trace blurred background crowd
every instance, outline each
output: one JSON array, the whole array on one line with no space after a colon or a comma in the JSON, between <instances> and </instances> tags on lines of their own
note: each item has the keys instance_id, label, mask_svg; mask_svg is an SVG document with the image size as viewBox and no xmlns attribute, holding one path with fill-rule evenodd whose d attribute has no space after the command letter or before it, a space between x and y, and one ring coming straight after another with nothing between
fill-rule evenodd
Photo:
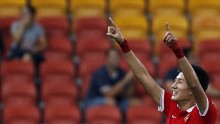
<instances>
[{"instance_id":1,"label":"blurred background crowd","mask_svg":"<svg viewBox=\"0 0 220 124\"><path fill-rule=\"evenodd\" d=\"M171 30L176 36L187 57L192 64L198 64L205 68L209 74L211 81L207 93L213 100L218 111L220 111L220 66L217 65L220 63L220 0L109 0L0 0L0 54L1 84L0 88L1 100L1 104L0 108L1 112L0 121L5 124L39 124L43 123L50 124L79 124L83 123L94 124L119 124L123 123L132 124L162 124L166 119L162 114L157 111L157 107L150 97L143 88L133 76L118 46L106 36L108 21L107 17L111 16L122 32L129 43L132 49L151 74L164 89L172 92L171 86L175 79L178 73L178 67L176 59L172 52L163 44L162 39L165 33L165 22L169 23ZM220 123L220 114L218 114L217 124Z\"/></svg>"}]
</instances>

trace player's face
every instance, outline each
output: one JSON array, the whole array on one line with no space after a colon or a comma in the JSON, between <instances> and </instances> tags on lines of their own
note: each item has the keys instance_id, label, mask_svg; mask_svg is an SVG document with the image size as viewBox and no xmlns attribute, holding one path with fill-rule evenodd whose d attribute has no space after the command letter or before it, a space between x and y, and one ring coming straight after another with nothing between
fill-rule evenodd
<instances>
[{"instance_id":1,"label":"player's face","mask_svg":"<svg viewBox=\"0 0 220 124\"><path fill-rule=\"evenodd\" d=\"M186 101L190 99L191 95L190 89L188 87L185 80L183 73L181 72L176 78L174 84L172 85L173 93L171 99L175 101Z\"/></svg>"},{"instance_id":2,"label":"player's face","mask_svg":"<svg viewBox=\"0 0 220 124\"><path fill-rule=\"evenodd\" d=\"M120 62L120 58L117 51L113 50L109 51L107 59L107 63L110 67L115 68L117 68L119 66Z\"/></svg>"}]
</instances>

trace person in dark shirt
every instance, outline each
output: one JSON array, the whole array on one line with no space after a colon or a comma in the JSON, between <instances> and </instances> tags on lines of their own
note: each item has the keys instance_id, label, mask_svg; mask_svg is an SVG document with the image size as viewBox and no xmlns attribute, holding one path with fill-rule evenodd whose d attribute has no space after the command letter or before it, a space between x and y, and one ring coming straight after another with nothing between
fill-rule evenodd
<instances>
[{"instance_id":1,"label":"person in dark shirt","mask_svg":"<svg viewBox=\"0 0 220 124\"><path fill-rule=\"evenodd\" d=\"M3 39L0 31L0 57L2 57L3 53L4 46L3 41ZM0 58L0 60L1 60L1 59Z\"/></svg>"},{"instance_id":2,"label":"person in dark shirt","mask_svg":"<svg viewBox=\"0 0 220 124\"><path fill-rule=\"evenodd\" d=\"M87 96L85 102L86 108L93 106L101 105L106 104L117 104L123 110L121 111L126 111L126 110L128 106L128 100L126 97L126 91L130 91L126 89L129 88L129 84L131 87L131 83L133 79L133 75L131 71L126 74L124 70L119 67L120 63L120 56L116 48L110 48L106 53L106 64L96 70L93 75L91 81Z\"/></svg>"}]
</instances>

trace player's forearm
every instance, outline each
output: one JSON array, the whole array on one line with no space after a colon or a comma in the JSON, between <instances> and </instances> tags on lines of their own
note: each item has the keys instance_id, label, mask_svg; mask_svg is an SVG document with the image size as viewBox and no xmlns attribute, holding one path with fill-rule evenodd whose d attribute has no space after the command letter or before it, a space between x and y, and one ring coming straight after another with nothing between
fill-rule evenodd
<instances>
[{"instance_id":1,"label":"player's forearm","mask_svg":"<svg viewBox=\"0 0 220 124\"><path fill-rule=\"evenodd\" d=\"M202 88L202 86L201 86L198 78L191 65L185 57L184 57L180 59L178 59L179 64L185 78L186 82L192 93L201 112L204 112L206 108L206 98L207 98L205 93Z\"/></svg>"},{"instance_id":2,"label":"player's forearm","mask_svg":"<svg viewBox=\"0 0 220 124\"><path fill-rule=\"evenodd\" d=\"M161 89L160 87L156 82L150 75L147 70L144 66L135 55L132 51L125 53L125 57L129 65L135 76L141 83L147 92L151 95L155 102L159 105L160 95Z\"/></svg>"},{"instance_id":3,"label":"player's forearm","mask_svg":"<svg viewBox=\"0 0 220 124\"><path fill-rule=\"evenodd\" d=\"M191 65L185 57L184 57L180 59L178 59L178 62L185 78L187 84L189 88L193 88L198 86L199 85L200 85L199 81Z\"/></svg>"},{"instance_id":4,"label":"player's forearm","mask_svg":"<svg viewBox=\"0 0 220 124\"><path fill-rule=\"evenodd\" d=\"M130 67L136 78L138 78L138 80L143 80L141 79L145 76L149 77L147 76L150 76L148 72L144 66L140 61L135 55L132 51L125 53L125 57Z\"/></svg>"}]
</instances>

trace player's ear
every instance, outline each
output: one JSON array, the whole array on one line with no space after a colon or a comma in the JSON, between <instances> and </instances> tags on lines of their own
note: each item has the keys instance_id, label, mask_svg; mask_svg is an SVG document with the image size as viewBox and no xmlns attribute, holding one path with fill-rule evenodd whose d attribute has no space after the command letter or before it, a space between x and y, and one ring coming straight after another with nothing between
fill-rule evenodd
<instances>
[{"instance_id":1,"label":"player's ear","mask_svg":"<svg viewBox=\"0 0 220 124\"><path fill-rule=\"evenodd\" d=\"M192 93L190 89L188 88L190 96L191 94L192 96Z\"/></svg>"},{"instance_id":2,"label":"player's ear","mask_svg":"<svg viewBox=\"0 0 220 124\"><path fill-rule=\"evenodd\" d=\"M191 96L192 94L191 89L189 92Z\"/></svg>"}]
</instances>

